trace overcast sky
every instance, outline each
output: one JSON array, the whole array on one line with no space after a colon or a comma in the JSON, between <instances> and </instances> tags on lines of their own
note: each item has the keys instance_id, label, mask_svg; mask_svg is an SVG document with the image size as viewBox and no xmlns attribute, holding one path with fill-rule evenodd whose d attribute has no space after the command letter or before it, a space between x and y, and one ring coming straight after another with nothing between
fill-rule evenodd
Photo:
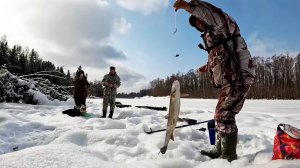
<instances>
[{"instance_id":1,"label":"overcast sky","mask_svg":"<svg viewBox=\"0 0 300 168\"><path fill-rule=\"evenodd\" d=\"M9 45L19 44L36 50L42 59L51 61L57 66L63 66L65 70L70 69L73 73L80 64L88 75L88 81L101 80L108 71L110 65L116 66L116 70L123 82L119 92L126 92L137 91L148 86L150 81L158 77L163 78L176 72L186 72L207 62L207 54L196 47L201 41L199 33L189 26L188 21L189 15L183 11L179 11L176 15L177 34L173 35L175 28L175 13L172 7L174 1L164 0L1 0L0 11L0 36L6 35ZM288 51L292 54L299 53L300 49L299 45L300 15L299 11L300 1L296 0L234 0L230 1L210 0L210 2L221 8L235 18L239 25L242 33L248 44L252 55L270 56ZM181 56L175 58L176 53Z\"/></svg>"}]
</instances>

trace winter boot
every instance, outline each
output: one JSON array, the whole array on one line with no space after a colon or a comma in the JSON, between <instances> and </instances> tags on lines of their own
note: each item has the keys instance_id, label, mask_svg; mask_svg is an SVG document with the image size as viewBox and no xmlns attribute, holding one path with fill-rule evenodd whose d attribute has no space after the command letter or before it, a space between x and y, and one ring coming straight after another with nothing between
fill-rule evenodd
<instances>
[{"instance_id":1,"label":"winter boot","mask_svg":"<svg viewBox=\"0 0 300 168\"><path fill-rule=\"evenodd\" d=\"M79 110L80 111L80 115L83 116L86 114L86 106L82 104Z\"/></svg>"},{"instance_id":2,"label":"winter boot","mask_svg":"<svg viewBox=\"0 0 300 168\"><path fill-rule=\"evenodd\" d=\"M103 110L103 114L101 118L106 118L107 110Z\"/></svg>"},{"instance_id":3,"label":"winter boot","mask_svg":"<svg viewBox=\"0 0 300 168\"><path fill-rule=\"evenodd\" d=\"M111 118L112 119L114 111L110 111L109 118Z\"/></svg>"},{"instance_id":4,"label":"winter boot","mask_svg":"<svg viewBox=\"0 0 300 168\"><path fill-rule=\"evenodd\" d=\"M236 149L237 143L237 133L231 133L227 134L222 134L221 137L221 142L222 150L221 148L222 153L220 157L220 158L225 159L226 159L230 162L237 159Z\"/></svg>"},{"instance_id":5,"label":"winter boot","mask_svg":"<svg viewBox=\"0 0 300 168\"><path fill-rule=\"evenodd\" d=\"M199 152L203 155L205 155L213 159L218 158L220 157L222 153L221 142L222 139L220 133L218 133L217 136L217 138L215 146L216 148L209 151L202 150Z\"/></svg>"}]
</instances>

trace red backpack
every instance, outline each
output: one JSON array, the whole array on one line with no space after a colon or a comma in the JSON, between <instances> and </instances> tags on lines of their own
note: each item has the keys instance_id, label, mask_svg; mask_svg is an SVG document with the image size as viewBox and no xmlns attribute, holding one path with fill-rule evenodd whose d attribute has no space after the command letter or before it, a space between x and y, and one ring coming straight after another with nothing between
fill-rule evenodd
<instances>
[{"instance_id":1,"label":"red backpack","mask_svg":"<svg viewBox=\"0 0 300 168\"><path fill-rule=\"evenodd\" d=\"M286 124L279 124L277 128L277 132L274 139L273 154L272 160L283 159L289 159L287 160L294 159L300 159L300 130L290 125Z\"/></svg>"}]
</instances>

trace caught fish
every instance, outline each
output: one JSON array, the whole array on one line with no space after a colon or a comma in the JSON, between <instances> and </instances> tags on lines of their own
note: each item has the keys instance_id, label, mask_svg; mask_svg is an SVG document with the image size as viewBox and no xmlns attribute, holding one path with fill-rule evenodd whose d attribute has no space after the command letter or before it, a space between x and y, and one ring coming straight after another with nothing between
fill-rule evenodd
<instances>
[{"instance_id":1,"label":"caught fish","mask_svg":"<svg viewBox=\"0 0 300 168\"><path fill-rule=\"evenodd\" d=\"M163 155L166 152L168 145L170 139L174 141L174 131L176 127L177 122L180 110L180 84L178 80L175 80L172 85L172 87L170 97L170 101L168 119L166 133L164 146L160 149L160 151Z\"/></svg>"},{"instance_id":2,"label":"caught fish","mask_svg":"<svg viewBox=\"0 0 300 168\"><path fill-rule=\"evenodd\" d=\"M173 34L174 36L177 31L177 12L175 12L174 15L174 22L175 32L174 30Z\"/></svg>"},{"instance_id":3,"label":"caught fish","mask_svg":"<svg viewBox=\"0 0 300 168\"><path fill-rule=\"evenodd\" d=\"M174 36L177 31L177 29L176 27L173 33Z\"/></svg>"}]
</instances>

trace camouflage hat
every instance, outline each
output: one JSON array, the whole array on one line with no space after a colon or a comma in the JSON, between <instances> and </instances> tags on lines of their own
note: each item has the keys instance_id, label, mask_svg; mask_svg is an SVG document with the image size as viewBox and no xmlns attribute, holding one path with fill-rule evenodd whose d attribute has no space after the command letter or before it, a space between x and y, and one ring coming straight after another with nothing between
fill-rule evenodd
<instances>
[{"instance_id":1,"label":"camouflage hat","mask_svg":"<svg viewBox=\"0 0 300 168\"><path fill-rule=\"evenodd\" d=\"M189 19L189 22L192 27L195 27L198 31L203 32L204 30L200 28L196 25L197 20L200 20L198 18L193 15L191 15Z\"/></svg>"}]
</instances>

